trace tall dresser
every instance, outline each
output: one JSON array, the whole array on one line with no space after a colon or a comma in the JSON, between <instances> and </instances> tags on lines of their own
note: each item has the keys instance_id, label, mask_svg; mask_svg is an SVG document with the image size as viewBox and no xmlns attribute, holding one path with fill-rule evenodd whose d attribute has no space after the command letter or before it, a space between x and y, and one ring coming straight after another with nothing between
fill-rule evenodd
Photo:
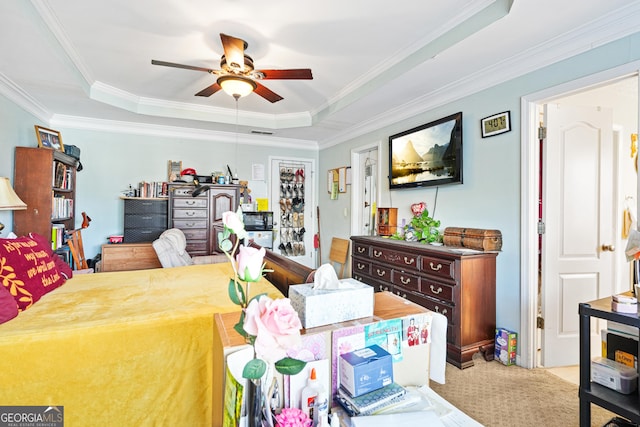
<instances>
[{"instance_id":1,"label":"tall dresser","mask_svg":"<svg viewBox=\"0 0 640 427\"><path fill-rule=\"evenodd\" d=\"M200 184L210 188L193 198L194 185L183 183L170 183L169 188L169 228L178 228L183 231L187 240L187 252L192 256L213 254L219 252L217 240L217 231L222 230L222 214L227 211L236 211L238 206L240 185Z\"/></svg>"},{"instance_id":2,"label":"tall dresser","mask_svg":"<svg viewBox=\"0 0 640 427\"><path fill-rule=\"evenodd\" d=\"M161 233L167 229L167 213L168 211L166 198L133 198L124 198L124 234L123 239L125 243L152 242L159 237Z\"/></svg>"},{"instance_id":3,"label":"tall dresser","mask_svg":"<svg viewBox=\"0 0 640 427\"><path fill-rule=\"evenodd\" d=\"M494 338L496 323L496 253L472 251L458 248L442 247L369 236L352 236L352 274L354 278L375 287L375 291L389 291L447 317L448 321L447 342L447 361L460 368L473 367L472 355L480 350L488 361L494 358Z\"/></svg>"}]
</instances>

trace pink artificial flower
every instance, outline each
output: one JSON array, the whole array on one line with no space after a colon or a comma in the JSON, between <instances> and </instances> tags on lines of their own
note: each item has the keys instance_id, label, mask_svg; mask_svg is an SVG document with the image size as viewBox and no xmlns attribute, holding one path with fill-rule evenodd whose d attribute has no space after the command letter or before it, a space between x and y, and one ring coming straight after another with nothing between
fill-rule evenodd
<instances>
[{"instance_id":1,"label":"pink artificial flower","mask_svg":"<svg viewBox=\"0 0 640 427\"><path fill-rule=\"evenodd\" d=\"M280 414L276 415L276 421L278 427L311 427L312 422L306 414L301 410L297 408L283 408Z\"/></svg>"},{"instance_id":2,"label":"pink artificial flower","mask_svg":"<svg viewBox=\"0 0 640 427\"><path fill-rule=\"evenodd\" d=\"M262 276L262 269L266 252L264 248L258 249L241 245L236 259L238 267L238 276L241 280L249 282L256 282L260 280Z\"/></svg>"},{"instance_id":3,"label":"pink artificial flower","mask_svg":"<svg viewBox=\"0 0 640 427\"><path fill-rule=\"evenodd\" d=\"M285 357L288 349L300 344L300 330L302 326L297 313L293 308L288 298L282 298L274 300L264 295L257 299L251 300L245 312L244 330L251 335L256 336L254 347L257 357L269 363L274 363Z\"/></svg>"},{"instance_id":4,"label":"pink artificial flower","mask_svg":"<svg viewBox=\"0 0 640 427\"><path fill-rule=\"evenodd\" d=\"M411 210L414 216L418 216L422 214L422 213L426 208L427 207L425 202L419 202L421 203L416 203L411 205Z\"/></svg>"},{"instance_id":5,"label":"pink artificial flower","mask_svg":"<svg viewBox=\"0 0 640 427\"><path fill-rule=\"evenodd\" d=\"M241 210L237 211L239 212L227 211L222 214L222 219L223 225L227 228L231 230L231 232L236 234L239 239L243 239L247 237L247 234L244 227Z\"/></svg>"}]
</instances>

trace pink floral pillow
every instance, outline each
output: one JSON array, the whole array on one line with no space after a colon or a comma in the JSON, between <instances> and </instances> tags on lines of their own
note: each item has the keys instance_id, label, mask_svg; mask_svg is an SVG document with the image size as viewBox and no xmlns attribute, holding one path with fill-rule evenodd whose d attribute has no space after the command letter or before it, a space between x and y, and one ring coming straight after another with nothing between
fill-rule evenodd
<instances>
[{"instance_id":1,"label":"pink floral pillow","mask_svg":"<svg viewBox=\"0 0 640 427\"><path fill-rule=\"evenodd\" d=\"M65 278L61 274L55 262L49 254L50 249L29 237L20 237L15 239L0 239L0 281L16 301L19 311L23 311L29 308L45 294L64 284Z\"/></svg>"},{"instance_id":2,"label":"pink floral pillow","mask_svg":"<svg viewBox=\"0 0 640 427\"><path fill-rule=\"evenodd\" d=\"M16 317L19 313L18 308L16 301L6 288L4 286L0 286L0 324L4 323Z\"/></svg>"}]
</instances>

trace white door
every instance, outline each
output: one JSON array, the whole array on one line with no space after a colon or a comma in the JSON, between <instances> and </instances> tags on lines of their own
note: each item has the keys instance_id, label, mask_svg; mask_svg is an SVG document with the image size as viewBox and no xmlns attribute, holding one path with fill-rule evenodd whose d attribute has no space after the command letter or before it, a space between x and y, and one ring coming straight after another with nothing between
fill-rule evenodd
<instances>
[{"instance_id":1,"label":"white door","mask_svg":"<svg viewBox=\"0 0 640 427\"><path fill-rule=\"evenodd\" d=\"M316 268L316 253L313 243L313 238L315 231L315 201L313 172L314 168L313 160L305 159L281 158L272 158L270 162L270 205L274 215L274 239L273 250L278 253L310 268Z\"/></svg>"},{"instance_id":2,"label":"white door","mask_svg":"<svg viewBox=\"0 0 640 427\"><path fill-rule=\"evenodd\" d=\"M363 147L352 150L351 160L352 168L352 197L351 202L352 206L351 229L351 235L375 235L375 211L379 195L379 148L377 144L371 146Z\"/></svg>"},{"instance_id":3,"label":"white door","mask_svg":"<svg viewBox=\"0 0 640 427\"><path fill-rule=\"evenodd\" d=\"M550 105L545 106L547 138L544 144L543 197L543 220L546 226L542 244L542 315L544 319L544 327L542 333L542 363L545 367L577 365L579 361L578 303L610 295L614 286L614 250L621 250L612 246L615 240L613 195L615 191L613 177L615 172L613 150L612 112L607 109ZM594 320L592 327L592 352L599 353L599 328Z\"/></svg>"}]
</instances>

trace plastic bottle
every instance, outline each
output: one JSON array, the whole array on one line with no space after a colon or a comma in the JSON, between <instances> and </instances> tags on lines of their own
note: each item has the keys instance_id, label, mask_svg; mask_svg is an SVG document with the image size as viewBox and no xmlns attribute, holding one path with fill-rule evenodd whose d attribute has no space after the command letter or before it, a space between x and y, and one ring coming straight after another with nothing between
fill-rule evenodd
<instances>
[{"instance_id":1,"label":"plastic bottle","mask_svg":"<svg viewBox=\"0 0 640 427\"><path fill-rule=\"evenodd\" d=\"M314 410L313 427L328 427L328 401L327 394L324 390L324 388L320 386L319 389L318 394L315 400Z\"/></svg>"},{"instance_id":2,"label":"plastic bottle","mask_svg":"<svg viewBox=\"0 0 640 427\"><path fill-rule=\"evenodd\" d=\"M332 412L331 417L330 427L340 427L340 421L337 413L336 412Z\"/></svg>"},{"instance_id":3,"label":"plastic bottle","mask_svg":"<svg viewBox=\"0 0 640 427\"><path fill-rule=\"evenodd\" d=\"M314 412L314 407L315 401L318 395L318 383L316 377L316 372L315 368L312 368L307 384L301 391L301 409L304 413L308 415L311 420L313 420Z\"/></svg>"}]
</instances>

